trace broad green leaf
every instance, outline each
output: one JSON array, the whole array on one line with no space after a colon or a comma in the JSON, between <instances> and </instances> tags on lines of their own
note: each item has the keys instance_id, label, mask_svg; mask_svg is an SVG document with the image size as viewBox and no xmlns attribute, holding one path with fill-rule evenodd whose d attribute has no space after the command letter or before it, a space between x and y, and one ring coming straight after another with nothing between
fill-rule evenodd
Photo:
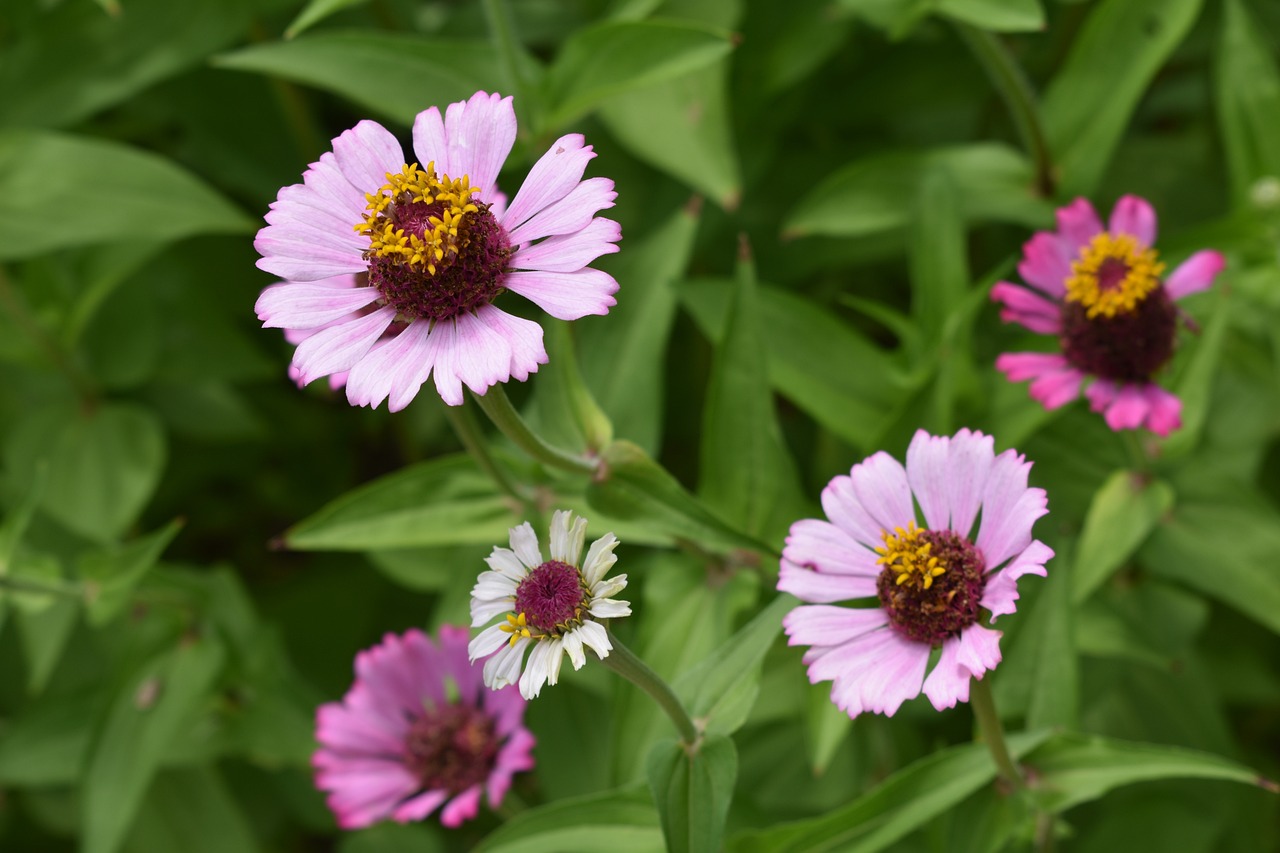
<instances>
[{"instance_id":1,"label":"broad green leaf","mask_svg":"<svg viewBox=\"0 0 1280 853\"><path fill-rule=\"evenodd\" d=\"M1128 561L1155 527L1174 505L1175 493L1168 483L1134 471L1119 471L1109 477L1093 498L1081 532L1071 573L1074 578L1071 600L1079 605Z\"/></svg>"},{"instance_id":2,"label":"broad green leaf","mask_svg":"<svg viewBox=\"0 0 1280 853\"><path fill-rule=\"evenodd\" d=\"M764 285L760 289L760 314L768 319L768 332L761 343L767 344L770 378L774 388L828 429L860 448L873 449L885 428L895 420L914 389L892 360L863 336L822 307L809 300ZM700 280L683 283L679 294L703 333L718 344L724 333L733 283L721 280Z\"/></svg>"},{"instance_id":3,"label":"broad green leaf","mask_svg":"<svg viewBox=\"0 0 1280 853\"><path fill-rule=\"evenodd\" d=\"M78 561L77 572L85 585L86 612L89 623L94 626L104 626L117 616L129 602L134 589L145 575L156 563L182 526L184 520L178 519L161 529L121 546L112 546L84 554Z\"/></svg>"},{"instance_id":4,"label":"broad green leaf","mask_svg":"<svg viewBox=\"0 0 1280 853\"><path fill-rule=\"evenodd\" d=\"M1042 111L1050 146L1061 175L1059 190L1063 196L1093 193L1137 106L1155 76L1190 29L1201 8L1202 0L1150 0L1138 4L1127 0L1106 0L1091 6L1089 17L1073 45L1064 66L1054 77L1045 94Z\"/></svg>"},{"instance_id":5,"label":"broad green leaf","mask_svg":"<svg viewBox=\"0 0 1280 853\"><path fill-rule=\"evenodd\" d=\"M1060 812L1101 797L1118 787L1144 781L1174 778L1220 779L1275 789L1275 783L1262 779L1256 771L1223 757L1173 746L1127 742L1073 733L1063 733L1034 751L1025 761L1036 773L1036 797L1047 808Z\"/></svg>"},{"instance_id":6,"label":"broad green leaf","mask_svg":"<svg viewBox=\"0 0 1280 853\"><path fill-rule=\"evenodd\" d=\"M823 686L806 692L805 722L807 735L806 741L810 767L815 776L823 775L830 765L838 749L852 731L853 719L831 701L829 690Z\"/></svg>"},{"instance_id":7,"label":"broad green leaf","mask_svg":"<svg viewBox=\"0 0 1280 853\"><path fill-rule=\"evenodd\" d=\"M614 853L656 853L663 849L658 819L648 792L641 788L635 787L555 801L518 814L488 836L475 848L478 853L599 853L602 849Z\"/></svg>"},{"instance_id":8,"label":"broad green leaf","mask_svg":"<svg viewBox=\"0 0 1280 853\"><path fill-rule=\"evenodd\" d=\"M700 215L692 206L671 213L663 223L634 243L628 241L627 250L601 264L619 281L618 303L603 320L577 323L576 328L584 378L590 390L619 433L654 454L660 445L663 419L663 386L668 342L677 309L674 282L683 276L691 255Z\"/></svg>"},{"instance_id":9,"label":"broad green leaf","mask_svg":"<svg viewBox=\"0 0 1280 853\"><path fill-rule=\"evenodd\" d=\"M326 18L342 10L367 2L367 0L311 0L297 15L285 30L285 39L292 39Z\"/></svg>"},{"instance_id":10,"label":"broad green leaf","mask_svg":"<svg viewBox=\"0 0 1280 853\"><path fill-rule=\"evenodd\" d=\"M937 12L988 30L1013 32L1042 30L1046 24L1040 0L937 0Z\"/></svg>"},{"instance_id":11,"label":"broad green leaf","mask_svg":"<svg viewBox=\"0 0 1280 853\"><path fill-rule=\"evenodd\" d=\"M1006 145L995 143L977 143L922 151L881 154L857 160L820 182L802 198L784 221L784 235L791 237L816 236L846 237L878 235L908 226L920 183L933 168L946 172L951 178L966 221L999 221L1040 228L1052 221L1052 204L1035 195L1033 169L1022 155Z\"/></svg>"},{"instance_id":12,"label":"broad green leaf","mask_svg":"<svg viewBox=\"0 0 1280 853\"><path fill-rule=\"evenodd\" d=\"M49 607L36 611L17 610L14 615L16 626L22 639L22 645L27 666L27 688L29 693L38 694L42 692L59 661L76 626L79 614L79 607L76 601L66 597L55 600Z\"/></svg>"},{"instance_id":13,"label":"broad green leaf","mask_svg":"<svg viewBox=\"0 0 1280 853\"><path fill-rule=\"evenodd\" d=\"M175 240L197 234L243 234L253 231L253 222L201 180L163 157L115 142L34 130L0 130L0 261L28 258L48 252L116 241ZM50 223L47 210L59 210L56 222Z\"/></svg>"},{"instance_id":14,"label":"broad green leaf","mask_svg":"<svg viewBox=\"0 0 1280 853\"><path fill-rule=\"evenodd\" d=\"M56 407L31 413L10 432L5 445L5 461L19 482L32 483L35 467L43 463L47 468L47 482L40 506L69 529L102 543L118 538L134 522L159 482L167 453L164 433L155 416L145 409L128 403L107 403L85 413Z\"/></svg>"},{"instance_id":15,"label":"broad green leaf","mask_svg":"<svg viewBox=\"0 0 1280 853\"><path fill-rule=\"evenodd\" d=\"M215 64L221 67L273 75L338 94L402 124L410 126L418 113L433 105L443 108L449 103L468 99L478 90L497 91L499 75L496 52L487 41L456 38L430 38L409 34L362 31L344 31L316 34L289 41L256 45L216 57ZM399 85L403 81L413 81L412 85Z\"/></svg>"},{"instance_id":16,"label":"broad green leaf","mask_svg":"<svg viewBox=\"0 0 1280 853\"><path fill-rule=\"evenodd\" d=\"M675 741L662 741L652 749L647 764L650 787L661 818L668 849L674 853L695 853L720 849L724 826L737 774L737 754L733 742L727 736L711 734L703 737L696 752L689 754L685 745Z\"/></svg>"},{"instance_id":17,"label":"broad green leaf","mask_svg":"<svg viewBox=\"0 0 1280 853\"><path fill-rule=\"evenodd\" d=\"M31 788L70 785L80 778L93 731L105 696L97 690L56 695L49 692L28 703L7 721L4 738L0 738L0 781L7 785Z\"/></svg>"},{"instance_id":18,"label":"broad green leaf","mask_svg":"<svg viewBox=\"0 0 1280 853\"><path fill-rule=\"evenodd\" d=\"M38 462L27 482L24 495L17 507L7 512L0 526L0 578L12 571L15 557L42 498L48 481L48 464Z\"/></svg>"},{"instance_id":19,"label":"broad green leaf","mask_svg":"<svg viewBox=\"0 0 1280 853\"><path fill-rule=\"evenodd\" d=\"M1213 387L1227 338L1227 332L1231 325L1234 303L1228 290L1216 287L1217 292L1211 300L1212 312L1203 331L1194 342L1194 350L1186 365L1177 378L1176 393L1183 403L1182 426L1163 443L1163 454L1168 457L1175 457L1188 453L1198 445L1213 407Z\"/></svg>"},{"instance_id":20,"label":"broad green leaf","mask_svg":"<svg viewBox=\"0 0 1280 853\"><path fill-rule=\"evenodd\" d=\"M731 127L727 60L661 84L627 92L612 98L599 109L599 116L614 137L636 157L683 182L727 210L736 209L741 196L741 171Z\"/></svg>"},{"instance_id":21,"label":"broad green leaf","mask_svg":"<svg viewBox=\"0 0 1280 853\"><path fill-rule=\"evenodd\" d=\"M560 128L600 105L624 93L657 85L704 67L726 56L732 48L728 33L709 27L673 20L649 20L645 21L603 23L574 33L562 47L548 73L547 82L552 111L548 124L552 129Z\"/></svg>"},{"instance_id":22,"label":"broad green leaf","mask_svg":"<svg viewBox=\"0 0 1280 853\"><path fill-rule=\"evenodd\" d=\"M288 547L303 550L332 550L353 551L500 542L519 520L512 505L466 455L456 455L413 465L360 487L336 499L285 533L284 542Z\"/></svg>"},{"instance_id":23,"label":"broad green leaf","mask_svg":"<svg viewBox=\"0 0 1280 853\"><path fill-rule=\"evenodd\" d=\"M226 784L212 766L170 769L156 775L129 833L127 848L132 853L253 853L261 849L255 838L253 828Z\"/></svg>"},{"instance_id":24,"label":"broad green leaf","mask_svg":"<svg viewBox=\"0 0 1280 853\"><path fill-rule=\"evenodd\" d=\"M769 382L768 353L760 344L764 325L759 312L754 263L748 258L740 260L736 285L731 296L726 332L716 352L704 406L698 494L731 523L752 535L781 541L791 521L804 509L795 467L778 424Z\"/></svg>"},{"instance_id":25,"label":"broad green leaf","mask_svg":"<svg viewBox=\"0 0 1280 853\"><path fill-rule=\"evenodd\" d=\"M1215 98L1235 202L1242 207L1249 199L1251 189L1260 178L1280 175L1280 72L1277 68L1275 52L1265 37L1265 30L1256 24L1242 0L1227 0L1223 5L1222 31L1216 54L1215 71Z\"/></svg>"},{"instance_id":26,"label":"broad green leaf","mask_svg":"<svg viewBox=\"0 0 1280 853\"><path fill-rule=\"evenodd\" d=\"M891 39L900 39L906 36L922 18L928 15L937 0L837 0L837 7L862 19L886 31Z\"/></svg>"},{"instance_id":27,"label":"broad green leaf","mask_svg":"<svg viewBox=\"0 0 1280 853\"><path fill-rule=\"evenodd\" d=\"M1210 602L1179 587L1151 578L1140 578L1137 582L1105 587L1100 593L1087 600L1076 612L1076 634L1079 652L1085 656L1125 658L1169 671L1178 669L1178 661L1185 659L1209 618Z\"/></svg>"},{"instance_id":28,"label":"broad green leaf","mask_svg":"<svg viewBox=\"0 0 1280 853\"><path fill-rule=\"evenodd\" d=\"M782 853L789 851L839 851L843 853L869 853L884 849L932 819L944 813L996 779L996 767L985 745L975 743L955 746L937 752L902 769L851 803L819 817L778 825L768 829L743 833L734 837L727 848L735 853ZM1046 741L1050 735L1046 732L1029 732L1010 736L1008 744L1015 761Z\"/></svg>"},{"instance_id":29,"label":"broad green leaf","mask_svg":"<svg viewBox=\"0 0 1280 853\"><path fill-rule=\"evenodd\" d=\"M664 468L635 444L625 440L617 440L601 454L602 470L588 487L587 498L590 504L604 512L622 519L643 519L656 528L674 537L688 539L707 549L727 551L737 548L769 554L773 550L770 546L732 527L713 513Z\"/></svg>"},{"instance_id":30,"label":"broad green leaf","mask_svg":"<svg viewBox=\"0 0 1280 853\"><path fill-rule=\"evenodd\" d=\"M207 701L225 657L221 644L209 637L185 643L152 659L128 680L116 696L97 736L83 778L83 853L112 853L119 849L159 765L178 736Z\"/></svg>"},{"instance_id":31,"label":"broad green leaf","mask_svg":"<svg viewBox=\"0 0 1280 853\"><path fill-rule=\"evenodd\" d=\"M1071 574L1050 562L1042 590L1019 635L1020 643L1035 638L1036 664L1032 680L1026 722L1027 729L1056 728L1073 728L1078 725L1080 698L1079 656L1076 647L1075 615L1072 597Z\"/></svg>"},{"instance_id":32,"label":"broad green leaf","mask_svg":"<svg viewBox=\"0 0 1280 853\"><path fill-rule=\"evenodd\" d=\"M1275 632L1280 634L1280 575L1275 570L1275 555L1280 553L1280 515L1262 499L1245 494L1181 499L1173 515L1157 527L1139 554L1140 561L1153 575L1178 581L1204 594L1234 607Z\"/></svg>"},{"instance_id":33,"label":"broad green leaf","mask_svg":"<svg viewBox=\"0 0 1280 853\"><path fill-rule=\"evenodd\" d=\"M586 450L599 451L613 439L613 425L587 387L577 355L570 324L549 318L546 323L549 364L541 370L532 403L526 410L526 416L537 434L554 446L579 451Z\"/></svg>"},{"instance_id":34,"label":"broad green leaf","mask_svg":"<svg viewBox=\"0 0 1280 853\"><path fill-rule=\"evenodd\" d=\"M418 824L398 824L385 821L363 829L343 833L336 853L443 853L446 849L441 841L439 832L426 825Z\"/></svg>"},{"instance_id":35,"label":"broad green leaf","mask_svg":"<svg viewBox=\"0 0 1280 853\"><path fill-rule=\"evenodd\" d=\"M911 240L909 257L912 285L912 307L914 315L926 340L940 340L947 321L963 302L969 281L965 226L960 196L948 169L934 164L922 174L917 191L910 228Z\"/></svg>"}]
</instances>

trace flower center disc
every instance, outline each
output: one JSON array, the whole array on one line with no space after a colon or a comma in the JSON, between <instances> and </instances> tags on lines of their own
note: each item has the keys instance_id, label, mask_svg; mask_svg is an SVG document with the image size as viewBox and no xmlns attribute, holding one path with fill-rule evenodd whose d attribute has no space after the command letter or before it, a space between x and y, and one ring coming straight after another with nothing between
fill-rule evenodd
<instances>
[{"instance_id":1,"label":"flower center disc","mask_svg":"<svg viewBox=\"0 0 1280 853\"><path fill-rule=\"evenodd\" d=\"M906 530L900 527L883 533L884 546L875 550L881 555L877 562L885 566L877 580L877 592L892 626L908 639L935 646L977 621L980 601L985 585L985 562L976 547L965 538L951 531L919 530L912 521Z\"/></svg>"},{"instance_id":2,"label":"flower center disc","mask_svg":"<svg viewBox=\"0 0 1280 853\"><path fill-rule=\"evenodd\" d=\"M530 572L519 584L515 598L515 611L524 615L528 625L545 634L559 635L567 625L580 619L585 593L581 576L577 568L563 562L553 560L542 564Z\"/></svg>"},{"instance_id":3,"label":"flower center disc","mask_svg":"<svg viewBox=\"0 0 1280 853\"><path fill-rule=\"evenodd\" d=\"M455 795L486 780L495 763L500 746L492 719L479 708L463 704L449 704L428 711L412 724L406 739L406 764L425 790L442 789Z\"/></svg>"},{"instance_id":4,"label":"flower center disc","mask_svg":"<svg viewBox=\"0 0 1280 853\"><path fill-rule=\"evenodd\" d=\"M1133 312L1148 295L1160 288L1160 275L1166 266L1157 260L1157 253L1128 234L1113 235L1105 232L1095 236L1089 244L1081 249L1079 258L1072 263L1072 274L1066 282L1066 303L1077 303L1084 308L1089 320L1100 316L1108 318Z\"/></svg>"},{"instance_id":5,"label":"flower center disc","mask_svg":"<svg viewBox=\"0 0 1280 853\"><path fill-rule=\"evenodd\" d=\"M406 164L398 174L387 173L387 182L375 194L368 194L364 220L354 228L370 238L370 248L363 254L369 262L369 282L381 292L384 303L393 306L403 320L444 320L491 303L502 291L502 281L513 250L487 204L472 198L477 189L469 184L469 177L454 179L436 173L431 162L424 171L415 164Z\"/></svg>"}]
</instances>

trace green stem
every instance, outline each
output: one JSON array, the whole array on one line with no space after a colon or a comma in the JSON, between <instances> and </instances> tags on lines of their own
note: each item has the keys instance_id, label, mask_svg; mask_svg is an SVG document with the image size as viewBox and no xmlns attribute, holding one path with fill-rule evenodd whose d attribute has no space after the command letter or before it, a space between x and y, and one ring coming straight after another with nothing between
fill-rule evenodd
<instances>
[{"instance_id":1,"label":"green stem","mask_svg":"<svg viewBox=\"0 0 1280 853\"><path fill-rule=\"evenodd\" d=\"M528 501L519 491L516 486L490 454L470 406L464 404L463 406L453 406L445 405L446 416L464 448L477 464L495 483L504 492L524 504Z\"/></svg>"},{"instance_id":2,"label":"green stem","mask_svg":"<svg viewBox=\"0 0 1280 853\"><path fill-rule=\"evenodd\" d=\"M57 595L72 598L83 598L84 591L82 586L78 584L72 584L5 575L0 575L0 589L9 590L15 592L30 592Z\"/></svg>"},{"instance_id":3,"label":"green stem","mask_svg":"<svg viewBox=\"0 0 1280 853\"><path fill-rule=\"evenodd\" d=\"M1003 42L991 33L965 23L955 22L958 32L983 66L993 83L1004 99L1025 146L1034 163L1037 190L1043 197L1051 197L1055 190L1053 161L1035 95L1026 76Z\"/></svg>"},{"instance_id":4,"label":"green stem","mask_svg":"<svg viewBox=\"0 0 1280 853\"><path fill-rule=\"evenodd\" d=\"M1142 439L1137 430L1121 430L1119 434L1125 446L1126 451L1129 456L1134 469L1142 474L1150 471L1151 459L1142 443Z\"/></svg>"},{"instance_id":5,"label":"green stem","mask_svg":"<svg viewBox=\"0 0 1280 853\"><path fill-rule=\"evenodd\" d=\"M1000 776L1008 782L1015 790L1022 791L1027 787L1021 772L1009 753L1004 736L1003 728L996 710L988 679L975 680L971 681L970 696L970 703L977 721L980 734L990 751L995 762Z\"/></svg>"},{"instance_id":6,"label":"green stem","mask_svg":"<svg viewBox=\"0 0 1280 853\"><path fill-rule=\"evenodd\" d=\"M580 474L594 474L598 467L596 462L551 446L533 432L512 405L502 384L498 383L490 387L484 395L473 395L480 407L500 431L535 460L545 465Z\"/></svg>"},{"instance_id":7,"label":"green stem","mask_svg":"<svg viewBox=\"0 0 1280 853\"><path fill-rule=\"evenodd\" d=\"M610 631L609 637L613 647L609 655L602 659L603 664L630 681L650 695L670 718L680 733L683 742L690 747L697 744L700 734L685 708L666 681L649 667Z\"/></svg>"}]
</instances>

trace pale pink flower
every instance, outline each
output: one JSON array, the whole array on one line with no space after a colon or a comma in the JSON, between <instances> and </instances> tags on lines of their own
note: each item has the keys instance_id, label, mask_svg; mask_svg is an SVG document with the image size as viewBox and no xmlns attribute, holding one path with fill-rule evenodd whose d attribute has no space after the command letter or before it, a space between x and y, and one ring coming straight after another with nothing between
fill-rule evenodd
<instances>
[{"instance_id":1,"label":"pale pink flower","mask_svg":"<svg viewBox=\"0 0 1280 853\"><path fill-rule=\"evenodd\" d=\"M810 646L804 657L811 683L832 680L831 700L851 717L869 711L892 716L903 702L924 692L938 711L969 699L970 679L980 679L1000 662L999 632L980 624L1016 610L1018 578L1027 573L1044 576L1051 549L1030 537L1033 523L1048 511L1044 490L1026 486L1030 464L1012 449L995 456L991 437L965 429L948 439L917 431L908 449L906 467L884 452L876 453L829 483L821 497L827 520L805 519L793 524L785 545L777 588L810 603L794 608L782 621L791 645ZM941 647L938 663L925 678L932 650ZM836 605L868 598L855 606Z\"/></svg>"},{"instance_id":2,"label":"pale pink flower","mask_svg":"<svg viewBox=\"0 0 1280 853\"><path fill-rule=\"evenodd\" d=\"M327 802L342 828L359 828L387 818L403 823L421 820L439 808L443 825L453 828L476 815L483 792L493 808L500 804L516 773L533 768L533 736L523 725L525 701L514 689L498 691L483 689L481 667L472 665L467 656L468 631L463 627L443 626L437 644L417 629L400 636L387 634L382 643L358 654L355 661L356 681L341 702L325 704L318 709L316 737L321 746L313 756L316 786L328 793Z\"/></svg>"},{"instance_id":3,"label":"pale pink flower","mask_svg":"<svg viewBox=\"0 0 1280 853\"><path fill-rule=\"evenodd\" d=\"M606 178L581 179L594 154L578 133L560 137L533 167L509 206L495 183L517 134L512 99L478 92L469 101L450 104L443 117L435 106L419 114L413 126L413 159L407 159L397 139L379 124L366 120L340 135L303 176L303 183L282 188L255 240L260 268L287 280L261 294L255 309L265 326L312 333L299 342L292 363L301 384L347 371L346 392L351 404L377 406L385 399L393 412L406 406L431 375L442 398L452 406L463 402L463 384L478 394L513 377L522 381L547 361L541 325L500 310L493 302L508 289L526 298L554 317L567 320L608 312L618 285L610 275L587 266L600 256L617 250L619 224L595 214L614 205L613 182ZM355 286L332 287L336 277L361 275Z\"/></svg>"},{"instance_id":4,"label":"pale pink flower","mask_svg":"<svg viewBox=\"0 0 1280 853\"><path fill-rule=\"evenodd\" d=\"M1226 263L1219 251L1197 251L1167 276L1155 250L1156 214L1147 200L1132 195L1118 199L1105 230L1092 205L1082 197L1057 211L1057 232L1037 232L1024 246L1019 273L1032 289L1006 282L996 284L990 296L1002 304L1001 319L1059 339L1061 353L1006 353L995 364L1012 381L1032 380L1030 394L1050 410L1077 399L1086 380L1093 379L1084 390L1093 410L1102 413L1112 430L1146 428L1164 437L1181 425L1181 401L1151 379L1174 355L1179 317L1174 301L1209 288Z\"/></svg>"}]
</instances>

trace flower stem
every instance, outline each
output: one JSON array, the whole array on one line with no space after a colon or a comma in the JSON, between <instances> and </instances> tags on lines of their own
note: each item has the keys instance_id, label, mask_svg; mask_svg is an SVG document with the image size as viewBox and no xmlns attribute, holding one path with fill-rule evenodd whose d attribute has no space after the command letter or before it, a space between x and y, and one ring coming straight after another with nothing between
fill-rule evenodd
<instances>
[{"instance_id":1,"label":"flower stem","mask_svg":"<svg viewBox=\"0 0 1280 853\"><path fill-rule=\"evenodd\" d=\"M1020 791L1025 790L1026 784L1021 772L1009 753L1004 736L1003 728L996 710L988 679L976 679L971 682L970 701L982 739L988 747L996 764L1000 776L1016 790Z\"/></svg>"},{"instance_id":2,"label":"flower stem","mask_svg":"<svg viewBox=\"0 0 1280 853\"><path fill-rule=\"evenodd\" d=\"M498 383L490 387L484 395L473 395L480 407L500 431L530 456L542 464L579 474L594 474L598 468L596 462L551 446L533 432L512 405L502 384Z\"/></svg>"},{"instance_id":3,"label":"flower stem","mask_svg":"<svg viewBox=\"0 0 1280 853\"><path fill-rule=\"evenodd\" d=\"M992 33L962 22L955 22L958 32L982 65L1005 101L1024 144L1034 163L1036 188L1043 197L1051 197L1056 189L1052 157L1034 93L1024 73L1005 45Z\"/></svg>"},{"instance_id":4,"label":"flower stem","mask_svg":"<svg viewBox=\"0 0 1280 853\"><path fill-rule=\"evenodd\" d=\"M445 405L445 412L452 428L464 448L481 470L485 472L503 492L524 504L528 499L522 495L503 469L499 466L490 454L470 406L453 406Z\"/></svg>"},{"instance_id":5,"label":"flower stem","mask_svg":"<svg viewBox=\"0 0 1280 853\"><path fill-rule=\"evenodd\" d=\"M1137 430L1122 430L1119 434L1124 444L1134 470L1143 473L1149 472L1151 465L1151 459L1144 446Z\"/></svg>"},{"instance_id":6,"label":"flower stem","mask_svg":"<svg viewBox=\"0 0 1280 853\"><path fill-rule=\"evenodd\" d=\"M605 665L649 694L670 718L679 732L684 743L689 746L695 745L700 737L700 733L681 702L669 685L610 631L609 637L613 647L609 655L601 660Z\"/></svg>"}]
</instances>

